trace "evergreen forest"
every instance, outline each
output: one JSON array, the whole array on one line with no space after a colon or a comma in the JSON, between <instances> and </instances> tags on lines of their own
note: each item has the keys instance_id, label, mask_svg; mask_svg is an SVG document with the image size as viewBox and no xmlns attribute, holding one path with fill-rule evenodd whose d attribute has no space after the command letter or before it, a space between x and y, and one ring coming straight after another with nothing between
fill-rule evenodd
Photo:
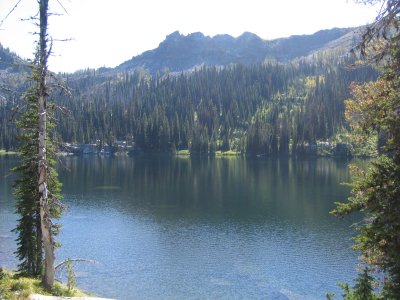
<instances>
[{"instance_id":1,"label":"evergreen forest","mask_svg":"<svg viewBox=\"0 0 400 300\"><path fill-rule=\"evenodd\" d=\"M186 72L153 75L139 70L122 73L99 69L95 70L89 69L63 75L62 79L71 90L67 97L64 93L52 94L52 99L57 105L57 126L54 138L60 146L64 143L81 144L95 144L100 148L105 145L114 146L123 141L135 152L145 152L172 153L179 150L189 150L191 154L213 154L219 151L231 151L253 155L296 154L315 154L317 145L334 139L337 134L347 130L344 114L344 100L351 97L349 87L352 82L360 83L375 80L379 73L371 67L365 65L357 67L355 58L335 52L321 51L311 56L286 63L268 60L261 64L249 65L235 64L223 67L205 66ZM11 120L19 101L18 94L14 92L13 101L3 101L0 106L0 117L2 124L0 134L0 149L15 149L17 130Z\"/></svg>"}]
</instances>

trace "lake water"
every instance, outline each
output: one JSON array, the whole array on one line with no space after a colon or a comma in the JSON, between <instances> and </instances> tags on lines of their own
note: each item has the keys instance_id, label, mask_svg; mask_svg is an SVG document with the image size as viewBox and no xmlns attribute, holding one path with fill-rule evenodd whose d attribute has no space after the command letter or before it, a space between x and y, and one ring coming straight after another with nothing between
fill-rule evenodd
<instances>
[{"instance_id":1,"label":"lake water","mask_svg":"<svg viewBox=\"0 0 400 300\"><path fill-rule=\"evenodd\" d=\"M346 199L350 189L340 184L349 180L347 162L328 159L277 159L205 158L201 159L154 157L137 158L63 157L59 172L63 187L64 201L69 209L61 219L62 231L58 239L63 245L57 252L58 262L68 258L83 258L97 262L75 264L78 287L98 295L120 299L324 299L326 292L341 292L336 283L345 281L350 282L356 276L357 254L351 250L353 230L350 226L355 219L336 219L327 213L334 207L334 202ZM0 265L15 269L17 262L12 253L15 249L14 235L9 231L15 226L14 203L11 186L13 177L7 170L16 163L16 158L0 157Z\"/></svg>"}]
</instances>

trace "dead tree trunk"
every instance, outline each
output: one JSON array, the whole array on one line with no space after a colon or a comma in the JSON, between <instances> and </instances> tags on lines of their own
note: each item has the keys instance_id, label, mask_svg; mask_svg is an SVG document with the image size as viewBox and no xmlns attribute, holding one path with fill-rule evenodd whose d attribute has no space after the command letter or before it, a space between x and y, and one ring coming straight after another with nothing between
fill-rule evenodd
<instances>
[{"instance_id":1,"label":"dead tree trunk","mask_svg":"<svg viewBox=\"0 0 400 300\"><path fill-rule=\"evenodd\" d=\"M54 276L55 272L54 267L55 256L54 251L54 240L52 234L52 224L49 206L48 189L48 184L47 180L48 176L48 167L46 157L46 135L47 113L46 108L47 96L47 87L46 83L47 71L47 60L49 54L47 48L47 32L48 10L48 0L39 0L40 29L39 38L39 64L38 68L39 72L38 110L39 115L38 134L38 184L41 226L42 237L45 257L44 272L42 281L44 286L48 289L50 289L54 282Z\"/></svg>"}]
</instances>

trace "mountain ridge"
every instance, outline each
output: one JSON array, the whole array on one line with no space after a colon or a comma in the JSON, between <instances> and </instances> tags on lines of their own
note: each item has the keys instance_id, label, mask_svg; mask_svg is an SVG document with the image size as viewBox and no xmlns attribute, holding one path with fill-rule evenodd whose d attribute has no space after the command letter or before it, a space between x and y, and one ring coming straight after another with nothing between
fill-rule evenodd
<instances>
[{"instance_id":1,"label":"mountain ridge","mask_svg":"<svg viewBox=\"0 0 400 300\"><path fill-rule=\"evenodd\" d=\"M200 32L196 32L184 35L177 31L166 36L165 40L161 42L157 48L143 52L142 54L133 57L114 68L116 71L126 71L138 69L143 69L153 74L160 72L178 72L188 70L203 65L210 66L217 65L222 66L239 63L247 65L261 63L266 59L272 59L282 62L287 62L298 57L303 57L334 43L347 35L356 35L357 28L332 28L318 31L310 35L294 35L289 37L270 40L265 40L253 33L249 32L245 32L241 35L235 38L227 34L219 34L212 37L206 36Z\"/></svg>"},{"instance_id":2,"label":"mountain ridge","mask_svg":"<svg viewBox=\"0 0 400 300\"><path fill-rule=\"evenodd\" d=\"M3 71L8 70L12 72L17 72L22 70L20 69L25 67L23 66L25 62L25 61L15 53L10 50L10 49L3 46L0 41L0 71Z\"/></svg>"},{"instance_id":3,"label":"mountain ridge","mask_svg":"<svg viewBox=\"0 0 400 300\"><path fill-rule=\"evenodd\" d=\"M226 34L218 34L212 37L207 36L200 32L196 32L184 35L177 31L170 33L156 48L146 51L123 62L114 68L103 68L96 69L101 73L114 73L138 70L144 70L153 75L174 72L181 72L191 70L201 66L225 66L233 64L242 64L249 65L261 63L267 60L273 60L284 63L294 59L307 56L323 49L341 48L348 50L355 45L357 39L360 35L359 28L334 28L321 30L309 35L298 35L270 40L265 40L250 32L245 32L237 37ZM0 71L19 72L24 60L0 44Z\"/></svg>"}]
</instances>

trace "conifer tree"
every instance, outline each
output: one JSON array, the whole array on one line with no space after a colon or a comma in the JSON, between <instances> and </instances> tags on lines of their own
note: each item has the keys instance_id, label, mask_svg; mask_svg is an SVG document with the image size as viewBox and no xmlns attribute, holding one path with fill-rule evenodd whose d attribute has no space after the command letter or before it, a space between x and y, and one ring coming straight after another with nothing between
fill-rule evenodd
<instances>
[{"instance_id":1,"label":"conifer tree","mask_svg":"<svg viewBox=\"0 0 400 300\"><path fill-rule=\"evenodd\" d=\"M20 217L17 227L13 230L18 234L17 240L18 248L16 254L20 261L19 270L29 275L40 275L43 263L40 217L38 202L39 196L36 188L37 160L37 126L38 122L37 105L37 88L34 86L28 90L24 96L25 103L25 111L21 113L20 118L17 122L17 125L20 130L20 134L18 137L19 142L20 164L12 170L18 173L19 177L14 184L15 194L17 201L17 207L16 211ZM36 76L34 68L32 74L32 79Z\"/></svg>"},{"instance_id":2,"label":"conifer tree","mask_svg":"<svg viewBox=\"0 0 400 300\"><path fill-rule=\"evenodd\" d=\"M50 133L55 125L52 116L55 107L47 101L49 90L47 82L48 78L47 60L50 53L47 48L47 38L48 0L39 0L39 39L36 56L32 66L32 78L33 84L24 97L26 102L26 109L21 115L17 125L21 129L20 142L21 164L14 169L20 176L15 183L15 192L17 199L17 213L21 216L15 230L18 236L17 240L18 244L17 255L20 261L20 270L31 275L42 275L42 281L47 290L52 287L54 280L54 249L55 245L54 236L58 231L58 226L51 221L61 215L60 194L60 186L55 169L55 153Z\"/></svg>"},{"instance_id":3,"label":"conifer tree","mask_svg":"<svg viewBox=\"0 0 400 300\"><path fill-rule=\"evenodd\" d=\"M365 212L365 219L359 229L359 233L355 240L355 249L359 250L368 270L382 275L381 286L381 295L383 299L400 299L400 134L400 4L400 0L364 1L370 3L383 2L382 10L375 23L368 28L364 36L360 47L363 54L384 65L384 72L377 81L351 87L355 98L347 102L346 116L357 135L378 134L383 131L388 138L385 149L387 155L382 155L370 164L367 172L353 166L352 194L347 203L339 203L333 213L340 216L359 211ZM367 275L365 270L359 277L358 281Z\"/></svg>"}]
</instances>

